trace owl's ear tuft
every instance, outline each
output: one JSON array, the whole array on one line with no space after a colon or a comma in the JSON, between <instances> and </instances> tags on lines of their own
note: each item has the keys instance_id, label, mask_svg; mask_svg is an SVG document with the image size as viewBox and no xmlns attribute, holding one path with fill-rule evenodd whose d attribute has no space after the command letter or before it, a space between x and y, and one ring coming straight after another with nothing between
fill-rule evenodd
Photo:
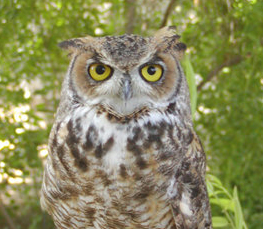
<instances>
[{"instance_id":1,"label":"owl's ear tuft","mask_svg":"<svg viewBox=\"0 0 263 229\"><path fill-rule=\"evenodd\" d=\"M176 26L167 26L165 27L164 27L156 31L154 35L155 39L161 39L165 37L170 37L175 36L175 35L177 36L179 35L176 35L176 31ZM180 36L179 37L180 39Z\"/></svg>"},{"instance_id":2,"label":"owl's ear tuft","mask_svg":"<svg viewBox=\"0 0 263 229\"><path fill-rule=\"evenodd\" d=\"M170 27L165 27L157 31L154 36L154 40L156 41L157 45L157 49L162 52L171 52L175 53L178 58L181 59L186 49L187 48L185 44L180 42L180 40L179 42L180 36L175 33L176 31L176 27L174 26L168 26Z\"/></svg>"},{"instance_id":3,"label":"owl's ear tuft","mask_svg":"<svg viewBox=\"0 0 263 229\"><path fill-rule=\"evenodd\" d=\"M187 46L183 43L180 42L178 43L173 47L174 49L174 50L182 52L186 52L185 51L187 48Z\"/></svg>"},{"instance_id":4,"label":"owl's ear tuft","mask_svg":"<svg viewBox=\"0 0 263 229\"><path fill-rule=\"evenodd\" d=\"M94 39L93 38L88 36L89 37L79 38L75 38L63 41L58 44L59 47L61 48L69 51L69 53L72 53L77 52L81 50L90 50Z\"/></svg>"},{"instance_id":5,"label":"owl's ear tuft","mask_svg":"<svg viewBox=\"0 0 263 229\"><path fill-rule=\"evenodd\" d=\"M81 40L83 39L77 38L73 39L71 39L60 42L58 45L60 48L67 50L82 48L84 46L84 42Z\"/></svg>"}]
</instances>

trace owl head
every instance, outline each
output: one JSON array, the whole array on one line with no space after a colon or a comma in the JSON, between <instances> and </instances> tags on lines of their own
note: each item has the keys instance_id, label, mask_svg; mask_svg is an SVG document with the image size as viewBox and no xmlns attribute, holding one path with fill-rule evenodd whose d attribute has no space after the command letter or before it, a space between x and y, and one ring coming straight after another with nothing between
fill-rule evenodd
<instances>
[{"instance_id":1,"label":"owl head","mask_svg":"<svg viewBox=\"0 0 263 229\"><path fill-rule=\"evenodd\" d=\"M119 115L122 116L128 115L145 108L150 109L157 109L166 107L173 102L186 104L189 109L188 90L179 61L186 48L184 44L179 42L179 36L174 33L174 27L166 27L156 32L155 36L149 37L143 37L136 35L108 36L104 37L91 37L77 38L64 41L59 44L60 47L69 51L72 59L68 71L63 87L64 94L67 94L67 100L79 105L92 107L101 106L109 108Z\"/></svg>"}]
</instances>

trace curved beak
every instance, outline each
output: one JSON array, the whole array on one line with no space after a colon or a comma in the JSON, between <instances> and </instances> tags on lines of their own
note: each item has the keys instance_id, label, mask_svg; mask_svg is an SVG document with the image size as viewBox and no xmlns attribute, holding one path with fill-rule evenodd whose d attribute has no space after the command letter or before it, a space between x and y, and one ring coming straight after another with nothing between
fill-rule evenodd
<instances>
[{"instance_id":1,"label":"curved beak","mask_svg":"<svg viewBox=\"0 0 263 229\"><path fill-rule=\"evenodd\" d=\"M125 77L122 80L122 87L123 85L122 92L122 96L124 100L128 100L132 97L132 93L131 78L129 74L125 73L123 76Z\"/></svg>"}]
</instances>

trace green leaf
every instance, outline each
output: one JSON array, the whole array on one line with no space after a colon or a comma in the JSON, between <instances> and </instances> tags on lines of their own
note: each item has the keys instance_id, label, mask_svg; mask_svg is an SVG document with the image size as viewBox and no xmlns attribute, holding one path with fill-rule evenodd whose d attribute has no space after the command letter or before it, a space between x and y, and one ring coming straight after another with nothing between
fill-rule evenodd
<instances>
[{"instance_id":1,"label":"green leaf","mask_svg":"<svg viewBox=\"0 0 263 229\"><path fill-rule=\"evenodd\" d=\"M228 222L226 218L224 217L214 216L216 217L212 217L212 223L214 228L220 228L228 226L229 223Z\"/></svg>"},{"instance_id":2,"label":"green leaf","mask_svg":"<svg viewBox=\"0 0 263 229\"><path fill-rule=\"evenodd\" d=\"M186 78L188 83L190 94L191 106L192 116L193 118L196 110L197 98L197 92L195 78L195 74L192 65L190 61L190 59L188 55L185 55L181 63L182 63L182 66L185 72Z\"/></svg>"},{"instance_id":3,"label":"green leaf","mask_svg":"<svg viewBox=\"0 0 263 229\"><path fill-rule=\"evenodd\" d=\"M236 229L240 229L247 228L246 224L243 218L242 208L241 207L238 196L237 187L234 187L233 198L234 203L235 217L235 221Z\"/></svg>"},{"instance_id":4,"label":"green leaf","mask_svg":"<svg viewBox=\"0 0 263 229\"><path fill-rule=\"evenodd\" d=\"M210 201L211 204L215 204L219 206L223 209L228 210L230 210L234 212L235 208L234 210L234 204L233 200L224 198L215 198L217 199L211 198Z\"/></svg>"},{"instance_id":5,"label":"green leaf","mask_svg":"<svg viewBox=\"0 0 263 229\"><path fill-rule=\"evenodd\" d=\"M215 176L210 174L207 174L207 178L211 183L215 183L221 186L222 186L222 182Z\"/></svg>"},{"instance_id":6,"label":"green leaf","mask_svg":"<svg viewBox=\"0 0 263 229\"><path fill-rule=\"evenodd\" d=\"M212 184L208 179L206 182L206 183L209 196L213 196L214 194L214 188Z\"/></svg>"}]
</instances>

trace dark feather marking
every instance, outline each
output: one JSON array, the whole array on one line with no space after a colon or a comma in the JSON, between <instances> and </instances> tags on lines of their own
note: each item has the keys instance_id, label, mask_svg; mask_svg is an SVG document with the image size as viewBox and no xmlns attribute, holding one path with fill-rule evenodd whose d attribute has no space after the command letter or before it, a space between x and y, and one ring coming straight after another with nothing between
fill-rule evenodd
<instances>
[{"instance_id":1,"label":"dark feather marking","mask_svg":"<svg viewBox=\"0 0 263 229\"><path fill-rule=\"evenodd\" d=\"M145 199L150 195L151 195L152 192L154 187L151 185L146 184L141 187L140 188L138 192L134 194L136 195L133 196L133 198L143 200L141 199Z\"/></svg>"},{"instance_id":2,"label":"dark feather marking","mask_svg":"<svg viewBox=\"0 0 263 229\"><path fill-rule=\"evenodd\" d=\"M177 43L173 48L175 49L173 50L181 51L185 51L187 47L184 43Z\"/></svg>"},{"instance_id":3,"label":"dark feather marking","mask_svg":"<svg viewBox=\"0 0 263 229\"><path fill-rule=\"evenodd\" d=\"M85 215L89 220L94 221L95 217L94 219L95 212L96 214L96 209L95 208L87 207L89 206L85 207L84 212Z\"/></svg>"},{"instance_id":4,"label":"dark feather marking","mask_svg":"<svg viewBox=\"0 0 263 229\"><path fill-rule=\"evenodd\" d=\"M69 195L67 195L56 190L52 190L48 193L52 196L53 201L52 199L52 203L54 200L55 198L55 200L59 199L61 200L65 200L69 199Z\"/></svg>"},{"instance_id":5,"label":"dark feather marking","mask_svg":"<svg viewBox=\"0 0 263 229\"><path fill-rule=\"evenodd\" d=\"M120 220L117 218L116 218L110 214L111 215L107 215L107 228L110 229L125 228L126 228L126 223L124 222L126 221Z\"/></svg>"},{"instance_id":6,"label":"dark feather marking","mask_svg":"<svg viewBox=\"0 0 263 229\"><path fill-rule=\"evenodd\" d=\"M210 228L211 226L211 222L205 224L205 228Z\"/></svg>"},{"instance_id":7,"label":"dark feather marking","mask_svg":"<svg viewBox=\"0 0 263 229\"><path fill-rule=\"evenodd\" d=\"M120 167L120 175L122 178L126 178L127 176L127 172L126 168L124 164L121 164Z\"/></svg>"},{"instance_id":8,"label":"dark feather marking","mask_svg":"<svg viewBox=\"0 0 263 229\"><path fill-rule=\"evenodd\" d=\"M192 182L194 177L190 174L185 174L182 179L183 183L191 183Z\"/></svg>"},{"instance_id":9,"label":"dark feather marking","mask_svg":"<svg viewBox=\"0 0 263 229\"><path fill-rule=\"evenodd\" d=\"M103 150L105 151L109 151L113 145L114 141L114 139L112 135L103 146Z\"/></svg>"},{"instance_id":10,"label":"dark feather marking","mask_svg":"<svg viewBox=\"0 0 263 229\"><path fill-rule=\"evenodd\" d=\"M76 160L76 165L84 172L88 170L88 162L86 158L83 157L78 160Z\"/></svg>"},{"instance_id":11,"label":"dark feather marking","mask_svg":"<svg viewBox=\"0 0 263 229\"><path fill-rule=\"evenodd\" d=\"M61 190L65 192L72 198L72 197L76 197L81 194L78 189L77 190L75 186L66 184L66 186L65 184L62 188L61 186Z\"/></svg>"},{"instance_id":12,"label":"dark feather marking","mask_svg":"<svg viewBox=\"0 0 263 229\"><path fill-rule=\"evenodd\" d=\"M95 177L99 179L101 179L102 182L104 186L109 186L112 182L109 178L108 174L102 170L96 170L96 175Z\"/></svg>"},{"instance_id":13,"label":"dark feather marking","mask_svg":"<svg viewBox=\"0 0 263 229\"><path fill-rule=\"evenodd\" d=\"M144 125L145 129L146 127L148 131L147 132L153 135L159 135L161 137L163 134L166 128L166 123L164 122L162 122L158 124L154 125L150 122L148 122Z\"/></svg>"},{"instance_id":14,"label":"dark feather marking","mask_svg":"<svg viewBox=\"0 0 263 229\"><path fill-rule=\"evenodd\" d=\"M142 155L142 153L141 148L137 145L135 143L133 140L134 139L128 138L127 141L127 147L126 145L127 150L131 152L135 155L136 159L136 163L139 168L142 169L143 169L147 168L148 165L147 164L144 160L141 155Z\"/></svg>"},{"instance_id":15,"label":"dark feather marking","mask_svg":"<svg viewBox=\"0 0 263 229\"><path fill-rule=\"evenodd\" d=\"M162 216L159 220L159 222L162 222L167 216L168 214L169 216L170 212L166 212L168 213L162 215ZM173 217L170 217L170 219L167 224L166 228L169 228L169 226L172 222L172 220L174 224L174 220Z\"/></svg>"},{"instance_id":16,"label":"dark feather marking","mask_svg":"<svg viewBox=\"0 0 263 229\"><path fill-rule=\"evenodd\" d=\"M191 164L189 161L184 161L182 164L182 170L185 171L189 171Z\"/></svg>"},{"instance_id":17,"label":"dark feather marking","mask_svg":"<svg viewBox=\"0 0 263 229\"><path fill-rule=\"evenodd\" d=\"M80 152L78 148L79 139L76 136L75 131L73 126L73 122L74 121L70 120L67 125L68 133L66 140L66 142L69 148L72 155L75 159L75 165L80 168L83 172L87 171L88 167L88 162L86 158L80 154Z\"/></svg>"},{"instance_id":18,"label":"dark feather marking","mask_svg":"<svg viewBox=\"0 0 263 229\"><path fill-rule=\"evenodd\" d=\"M178 215L180 212L179 206L173 206L173 213L176 215Z\"/></svg>"},{"instance_id":19,"label":"dark feather marking","mask_svg":"<svg viewBox=\"0 0 263 229\"><path fill-rule=\"evenodd\" d=\"M61 219L62 222L63 220L63 227L64 225L69 228L72 227L72 223L69 221L71 221L71 217L67 214L60 213ZM61 228L63 229L66 227Z\"/></svg>"},{"instance_id":20,"label":"dark feather marking","mask_svg":"<svg viewBox=\"0 0 263 229\"><path fill-rule=\"evenodd\" d=\"M139 127L135 127L132 129L133 135L134 133L133 140L134 142L138 141L138 140L143 138L144 136L144 135L141 128Z\"/></svg>"},{"instance_id":21,"label":"dark feather marking","mask_svg":"<svg viewBox=\"0 0 263 229\"><path fill-rule=\"evenodd\" d=\"M134 174L134 178L137 182L138 181L143 179L143 175L137 172Z\"/></svg>"},{"instance_id":22,"label":"dark feather marking","mask_svg":"<svg viewBox=\"0 0 263 229\"><path fill-rule=\"evenodd\" d=\"M165 161L166 160L171 159L171 157L176 153L174 151L168 150L163 150L162 152L161 150L159 157L157 158L161 161Z\"/></svg>"},{"instance_id":23,"label":"dark feather marking","mask_svg":"<svg viewBox=\"0 0 263 229\"><path fill-rule=\"evenodd\" d=\"M88 129L86 133L86 142L84 143L83 148L87 151L92 150L90 149L94 148L95 142L92 141L92 139L97 139L98 135L98 133L96 129L92 124Z\"/></svg>"},{"instance_id":24,"label":"dark feather marking","mask_svg":"<svg viewBox=\"0 0 263 229\"><path fill-rule=\"evenodd\" d=\"M199 209L200 209L203 203L201 202L203 201L205 197L203 195L202 198L200 198L196 199L195 207ZM201 193L201 190L200 191Z\"/></svg>"},{"instance_id":25,"label":"dark feather marking","mask_svg":"<svg viewBox=\"0 0 263 229\"><path fill-rule=\"evenodd\" d=\"M151 145L151 142L147 140L146 139L143 143L143 148L145 149L149 149Z\"/></svg>"},{"instance_id":26,"label":"dark feather marking","mask_svg":"<svg viewBox=\"0 0 263 229\"><path fill-rule=\"evenodd\" d=\"M182 176L182 172L180 168L180 170L178 169L175 174L175 176L176 180L180 179L178 178Z\"/></svg>"},{"instance_id":27,"label":"dark feather marking","mask_svg":"<svg viewBox=\"0 0 263 229\"><path fill-rule=\"evenodd\" d=\"M177 141L176 143L173 135L173 133L175 128L174 127L175 126L169 125L168 128L168 135L169 139L171 142L171 143L175 148L176 149L179 147ZM176 124L174 125L177 127ZM179 128L176 128L176 130L177 129Z\"/></svg>"},{"instance_id":28,"label":"dark feather marking","mask_svg":"<svg viewBox=\"0 0 263 229\"><path fill-rule=\"evenodd\" d=\"M103 62L103 57L104 59L103 55L99 53L95 50L93 50L93 54L92 58L94 61L95 62L99 63Z\"/></svg>"},{"instance_id":29,"label":"dark feather marking","mask_svg":"<svg viewBox=\"0 0 263 229\"><path fill-rule=\"evenodd\" d=\"M110 150L113 145L114 141L113 136L111 137L107 140L105 144L101 144L101 142L95 149L95 154L96 158L101 158Z\"/></svg>"},{"instance_id":30,"label":"dark feather marking","mask_svg":"<svg viewBox=\"0 0 263 229\"><path fill-rule=\"evenodd\" d=\"M140 156L142 152L141 151L140 147L136 145L136 144L133 139L134 138L128 138L127 141L127 146L126 146L128 151L129 151L133 152L135 156Z\"/></svg>"},{"instance_id":31,"label":"dark feather marking","mask_svg":"<svg viewBox=\"0 0 263 229\"><path fill-rule=\"evenodd\" d=\"M128 212L127 210L122 213L128 216L132 219L135 220L137 219L142 215L133 210L129 210Z\"/></svg>"},{"instance_id":32,"label":"dark feather marking","mask_svg":"<svg viewBox=\"0 0 263 229\"><path fill-rule=\"evenodd\" d=\"M56 152L55 149L56 148L58 143L57 140L57 131L56 134L54 134L52 141L50 145L50 149L52 153Z\"/></svg>"},{"instance_id":33,"label":"dark feather marking","mask_svg":"<svg viewBox=\"0 0 263 229\"><path fill-rule=\"evenodd\" d=\"M81 121L81 117L80 117L76 119L76 126L75 127L76 131L80 132L82 129L81 123L82 125Z\"/></svg>"},{"instance_id":34,"label":"dark feather marking","mask_svg":"<svg viewBox=\"0 0 263 229\"><path fill-rule=\"evenodd\" d=\"M86 141L83 146L83 148L87 151L88 151L93 148L93 143L88 136L90 135L87 136L86 134L87 138L86 136Z\"/></svg>"},{"instance_id":35,"label":"dark feather marking","mask_svg":"<svg viewBox=\"0 0 263 229\"><path fill-rule=\"evenodd\" d=\"M70 178L74 180L75 179L72 171L70 168L69 164L68 163L66 159L65 161L64 154L65 148L63 144L59 146L58 145L57 152L57 153L59 160L61 163L63 167L66 171Z\"/></svg>"},{"instance_id":36,"label":"dark feather marking","mask_svg":"<svg viewBox=\"0 0 263 229\"><path fill-rule=\"evenodd\" d=\"M92 183L90 181L89 183L82 185L83 190L86 195L91 195L91 194L94 189L94 187Z\"/></svg>"},{"instance_id":37,"label":"dark feather marking","mask_svg":"<svg viewBox=\"0 0 263 229\"><path fill-rule=\"evenodd\" d=\"M50 145L51 152L54 153L55 152L55 148L56 148L58 143L57 140L57 136L59 132L60 127L62 122L59 122L56 127L56 131L54 132L57 134L54 134L52 142Z\"/></svg>"},{"instance_id":38,"label":"dark feather marking","mask_svg":"<svg viewBox=\"0 0 263 229\"><path fill-rule=\"evenodd\" d=\"M182 149L179 144L177 139L175 139L174 134L175 129L179 132L177 132L178 139L181 135L181 130L177 127L176 123L175 125L176 129L171 125L168 126L168 136L170 143L170 144L172 147L172 149L165 150L163 150L167 152L167 157L170 156L176 156L176 158L180 159L182 156L184 151ZM163 157L166 158L166 156Z\"/></svg>"},{"instance_id":39,"label":"dark feather marking","mask_svg":"<svg viewBox=\"0 0 263 229\"><path fill-rule=\"evenodd\" d=\"M70 120L67 125L68 133L66 140L66 142L71 151L72 155L77 159L81 158L80 157L79 152L77 145L79 141L80 140L76 137L73 125L73 122L74 121Z\"/></svg>"},{"instance_id":40,"label":"dark feather marking","mask_svg":"<svg viewBox=\"0 0 263 229\"><path fill-rule=\"evenodd\" d=\"M103 205L105 204L105 200L103 198L99 197L96 197L95 195L95 202L100 204Z\"/></svg>"},{"instance_id":41,"label":"dark feather marking","mask_svg":"<svg viewBox=\"0 0 263 229\"><path fill-rule=\"evenodd\" d=\"M161 133L159 134L149 134L148 139L147 140L151 143L155 142L160 146L162 144L161 140L160 136L161 138Z\"/></svg>"},{"instance_id":42,"label":"dark feather marking","mask_svg":"<svg viewBox=\"0 0 263 229\"><path fill-rule=\"evenodd\" d=\"M172 166L167 166L166 164L164 165L159 166L158 171L159 172L163 174L165 176L172 177L170 176L174 175L174 167Z\"/></svg>"},{"instance_id":43,"label":"dark feather marking","mask_svg":"<svg viewBox=\"0 0 263 229\"><path fill-rule=\"evenodd\" d=\"M56 171L59 169L58 164L59 163L55 160L52 160L52 163L51 161L53 169Z\"/></svg>"},{"instance_id":44,"label":"dark feather marking","mask_svg":"<svg viewBox=\"0 0 263 229\"><path fill-rule=\"evenodd\" d=\"M176 123L175 124L175 128L176 126L175 130L177 131L177 137L180 141L181 140L182 134L181 128L178 127ZM169 130L170 132L169 131L170 137L170 139L173 139L173 130Z\"/></svg>"},{"instance_id":45,"label":"dark feather marking","mask_svg":"<svg viewBox=\"0 0 263 229\"><path fill-rule=\"evenodd\" d=\"M186 128L183 135L183 142L184 144L189 145L192 141L194 137L193 132L191 129L187 128Z\"/></svg>"},{"instance_id":46,"label":"dark feather marking","mask_svg":"<svg viewBox=\"0 0 263 229\"><path fill-rule=\"evenodd\" d=\"M112 114L108 113L107 118L109 119L107 120L112 120L113 116Z\"/></svg>"},{"instance_id":47,"label":"dark feather marking","mask_svg":"<svg viewBox=\"0 0 263 229\"><path fill-rule=\"evenodd\" d=\"M160 149L161 148L163 144L161 140L161 138L164 134L167 128L167 124L164 122L162 122L156 125L153 125L149 122L144 126L149 130L147 131L149 134L147 138L143 144L143 147L146 149L150 147L153 143L156 143L158 148Z\"/></svg>"},{"instance_id":48,"label":"dark feather marking","mask_svg":"<svg viewBox=\"0 0 263 229\"><path fill-rule=\"evenodd\" d=\"M138 157L136 158L136 162L137 166L141 169L143 169L147 168L148 165L147 164L143 158L142 157Z\"/></svg>"},{"instance_id":49,"label":"dark feather marking","mask_svg":"<svg viewBox=\"0 0 263 229\"><path fill-rule=\"evenodd\" d=\"M175 105L176 105L174 101L172 104L171 102L167 108L167 112L171 114L174 113L175 109Z\"/></svg>"},{"instance_id":50,"label":"dark feather marking","mask_svg":"<svg viewBox=\"0 0 263 229\"><path fill-rule=\"evenodd\" d=\"M95 157L98 158L102 158L103 154L102 144L99 144L95 149L94 154L95 152Z\"/></svg>"},{"instance_id":51,"label":"dark feather marking","mask_svg":"<svg viewBox=\"0 0 263 229\"><path fill-rule=\"evenodd\" d=\"M201 191L199 187L198 186L194 186L196 187L191 188L191 199L193 199L197 197L200 193Z\"/></svg>"}]
</instances>

